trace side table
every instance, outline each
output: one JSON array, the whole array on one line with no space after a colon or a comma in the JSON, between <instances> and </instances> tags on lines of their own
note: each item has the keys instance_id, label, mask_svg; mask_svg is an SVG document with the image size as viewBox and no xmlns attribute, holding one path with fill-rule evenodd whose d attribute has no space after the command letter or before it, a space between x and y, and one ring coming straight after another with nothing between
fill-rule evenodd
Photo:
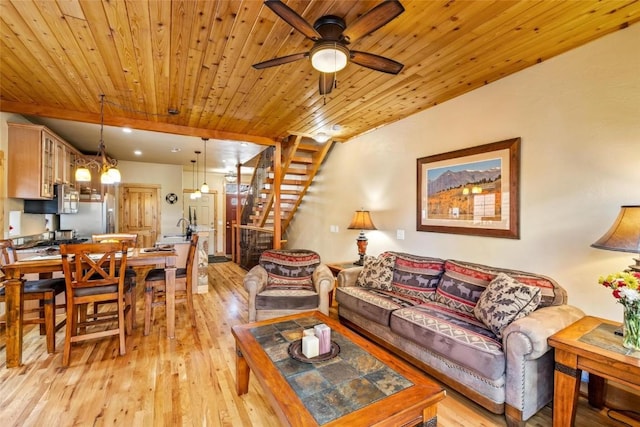
<instances>
[{"instance_id":1,"label":"side table","mask_svg":"<svg viewBox=\"0 0 640 427\"><path fill-rule=\"evenodd\" d=\"M351 261L348 262L342 261L340 262L335 262L326 264L336 278L334 282L334 289L330 292L329 297L329 306L331 307L333 303L333 296L335 289L337 285L337 276L341 270L360 266L356 265Z\"/></svg>"},{"instance_id":2,"label":"side table","mask_svg":"<svg viewBox=\"0 0 640 427\"><path fill-rule=\"evenodd\" d=\"M604 406L606 378L640 391L640 352L626 349L622 346L622 337L616 335L612 332L621 325L618 323L591 316L587 316L548 338L548 344L555 349L554 397L553 402L553 427L572 426L575 420L575 413L582 370L589 372L589 380L588 397L590 405L599 408Z\"/></svg>"}]
</instances>

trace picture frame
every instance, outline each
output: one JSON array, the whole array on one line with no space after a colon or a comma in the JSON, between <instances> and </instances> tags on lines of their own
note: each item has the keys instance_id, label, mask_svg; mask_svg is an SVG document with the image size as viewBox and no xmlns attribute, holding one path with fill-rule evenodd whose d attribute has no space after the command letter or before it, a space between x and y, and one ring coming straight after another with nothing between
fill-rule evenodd
<instances>
[{"instance_id":1,"label":"picture frame","mask_svg":"<svg viewBox=\"0 0 640 427\"><path fill-rule=\"evenodd\" d=\"M444 153L417 159L417 231L459 234L501 238L520 239L519 183L521 139L519 137L506 140Z\"/></svg>"}]
</instances>

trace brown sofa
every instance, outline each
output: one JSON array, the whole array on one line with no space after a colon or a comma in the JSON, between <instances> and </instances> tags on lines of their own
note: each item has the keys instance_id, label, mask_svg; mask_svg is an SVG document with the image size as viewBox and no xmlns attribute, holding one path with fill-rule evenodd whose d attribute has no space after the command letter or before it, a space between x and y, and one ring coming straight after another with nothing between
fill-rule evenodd
<instances>
[{"instance_id":1,"label":"brown sofa","mask_svg":"<svg viewBox=\"0 0 640 427\"><path fill-rule=\"evenodd\" d=\"M339 316L342 322L409 361L431 375L494 413L505 413L508 425L521 425L553 398L553 350L547 344L548 337L584 316L582 311L567 304L567 292L550 278L535 274L457 261L390 252L386 252L375 259L367 259L365 266L347 269L339 272L336 296Z\"/></svg>"}]
</instances>

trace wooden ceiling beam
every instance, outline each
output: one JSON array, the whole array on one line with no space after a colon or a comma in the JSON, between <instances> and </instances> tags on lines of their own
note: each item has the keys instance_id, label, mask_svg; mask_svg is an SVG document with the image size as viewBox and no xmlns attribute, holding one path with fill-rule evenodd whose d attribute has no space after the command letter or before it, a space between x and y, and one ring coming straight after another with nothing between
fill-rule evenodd
<instances>
[{"instance_id":1,"label":"wooden ceiling beam","mask_svg":"<svg viewBox=\"0 0 640 427\"><path fill-rule=\"evenodd\" d=\"M275 145L276 141L272 139L260 136L186 126L115 116L107 116L103 119L105 125L121 127L129 127L134 129L205 138L255 143L259 145L270 146ZM100 124L100 115L95 113L64 110L56 108L5 101L0 101L0 111L51 118L96 124Z\"/></svg>"}]
</instances>

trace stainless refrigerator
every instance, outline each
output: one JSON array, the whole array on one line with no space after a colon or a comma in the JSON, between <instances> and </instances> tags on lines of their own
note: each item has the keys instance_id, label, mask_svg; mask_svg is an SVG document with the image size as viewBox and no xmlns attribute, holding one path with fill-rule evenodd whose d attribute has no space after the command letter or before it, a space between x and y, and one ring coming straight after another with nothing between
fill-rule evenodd
<instances>
[{"instance_id":1,"label":"stainless refrigerator","mask_svg":"<svg viewBox=\"0 0 640 427\"><path fill-rule=\"evenodd\" d=\"M115 217L116 213L115 206L115 197L109 193L105 194L103 202L80 202L77 214L60 214L60 229L67 230L75 230L78 237L89 237L93 234L110 233L115 233Z\"/></svg>"}]
</instances>

